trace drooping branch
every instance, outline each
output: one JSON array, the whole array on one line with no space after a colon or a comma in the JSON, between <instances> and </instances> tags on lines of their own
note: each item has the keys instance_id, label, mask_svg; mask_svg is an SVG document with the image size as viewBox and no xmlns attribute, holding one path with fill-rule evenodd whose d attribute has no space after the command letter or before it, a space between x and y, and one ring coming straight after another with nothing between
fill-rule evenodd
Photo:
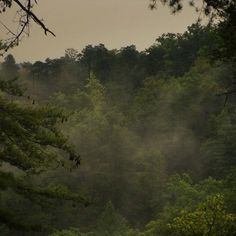
<instances>
[{"instance_id":1,"label":"drooping branch","mask_svg":"<svg viewBox=\"0 0 236 236\"><path fill-rule=\"evenodd\" d=\"M50 34L54 36L56 35L49 29L47 27L43 22L43 21L39 19L37 15L33 12L33 7L32 0L28 0L23 3L19 0L12 0L10 5L7 5L7 1L4 6L4 0L2 6L0 6L2 8L0 12L2 13L2 12L6 11L7 6L9 9L12 5L12 3L14 3L18 6L17 14L19 17L18 24L19 22L19 29L16 33L8 27L2 22L1 21L1 25L7 30L7 35L11 35L11 37L10 37L3 42L2 45L0 43L0 52L2 51L1 55L2 55L10 49L19 44L20 41L24 35L24 34L29 35L29 32L30 20L32 20L43 29L45 35ZM34 0L34 3L37 4L37 0Z\"/></svg>"},{"instance_id":2,"label":"drooping branch","mask_svg":"<svg viewBox=\"0 0 236 236\"><path fill-rule=\"evenodd\" d=\"M52 31L48 29L44 23L33 13L31 9L32 9L31 0L28 0L28 8L27 8L18 0L14 0L14 1L27 15L28 20L30 18L34 20L34 22L35 22L43 28L45 34L49 33L53 35L54 36L56 36Z\"/></svg>"}]
</instances>

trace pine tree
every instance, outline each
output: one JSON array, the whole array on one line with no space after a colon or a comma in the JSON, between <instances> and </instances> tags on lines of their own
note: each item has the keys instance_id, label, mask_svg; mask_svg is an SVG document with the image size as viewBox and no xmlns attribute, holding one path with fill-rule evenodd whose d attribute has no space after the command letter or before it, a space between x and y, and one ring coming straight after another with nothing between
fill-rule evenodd
<instances>
[{"instance_id":1,"label":"pine tree","mask_svg":"<svg viewBox=\"0 0 236 236\"><path fill-rule=\"evenodd\" d=\"M54 167L68 165L73 168L80 164L80 158L73 149L73 147L67 144L67 139L60 131L58 124L68 119L62 111L50 106L40 106L31 101L30 104L24 101L19 101L19 97L23 98L23 93L21 88L14 80L6 81L0 80L0 136L0 193L10 189L14 192L27 198L40 197L55 199L70 200L81 203L87 204L87 201L77 193L72 192L64 186L38 187L29 182L31 175L38 174L45 170L48 170L50 166ZM25 224L24 219L19 219L16 214L5 208L0 210L0 222L12 229L16 229L28 231L38 231L47 230L45 226ZM68 161L64 160L59 153L67 154Z\"/></svg>"}]
</instances>

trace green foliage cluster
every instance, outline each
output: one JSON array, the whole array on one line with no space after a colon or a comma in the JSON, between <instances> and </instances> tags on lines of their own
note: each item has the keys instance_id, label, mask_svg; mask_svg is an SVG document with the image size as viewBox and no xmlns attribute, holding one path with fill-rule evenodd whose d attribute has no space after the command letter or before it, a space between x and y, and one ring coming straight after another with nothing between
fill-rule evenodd
<instances>
[{"instance_id":1,"label":"green foliage cluster","mask_svg":"<svg viewBox=\"0 0 236 236\"><path fill-rule=\"evenodd\" d=\"M227 235L234 235L236 230L235 226L236 220L236 216L232 214L227 213L224 208L224 203L223 196L219 194L214 196L208 197L206 201L200 204L197 209L192 212L188 212L184 211L181 212L179 217L175 218L173 223L169 227L175 232L180 235L201 235L205 236L210 235L220 236Z\"/></svg>"}]
</instances>

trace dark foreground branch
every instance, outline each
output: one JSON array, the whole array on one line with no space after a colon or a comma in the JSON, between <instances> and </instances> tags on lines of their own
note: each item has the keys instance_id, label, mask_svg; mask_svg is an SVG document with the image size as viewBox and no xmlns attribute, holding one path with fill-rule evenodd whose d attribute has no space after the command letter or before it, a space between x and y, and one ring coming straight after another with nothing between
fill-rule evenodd
<instances>
[{"instance_id":1,"label":"dark foreground branch","mask_svg":"<svg viewBox=\"0 0 236 236\"><path fill-rule=\"evenodd\" d=\"M39 19L37 15L33 12L33 7L32 0L25 0L23 4L22 1L18 0L14 0L11 2L14 2L18 7L17 14L19 17L18 22L19 26L17 32L14 32L2 22L1 23L3 26L7 31L7 35L11 36L5 40L2 44L0 42L0 53L2 50L1 56L11 48L18 45L24 35L30 36L29 35L30 20L32 20L43 29L45 35L50 34L54 36L56 35L49 29L47 27L43 22L43 21ZM0 9L0 13L4 11L5 11L6 7L10 8L13 5L2 5L4 6L0 6L5 10ZM37 4L37 0L34 0L34 3Z\"/></svg>"},{"instance_id":2,"label":"dark foreground branch","mask_svg":"<svg viewBox=\"0 0 236 236\"><path fill-rule=\"evenodd\" d=\"M27 15L27 17L33 19L34 21L35 22L43 28L45 34L49 33L53 35L54 36L56 36L52 31L48 29L42 21L43 20L41 20L31 11L32 7L31 2L32 1L28 0L28 6L30 7L26 8L19 0L14 0L14 1Z\"/></svg>"}]
</instances>

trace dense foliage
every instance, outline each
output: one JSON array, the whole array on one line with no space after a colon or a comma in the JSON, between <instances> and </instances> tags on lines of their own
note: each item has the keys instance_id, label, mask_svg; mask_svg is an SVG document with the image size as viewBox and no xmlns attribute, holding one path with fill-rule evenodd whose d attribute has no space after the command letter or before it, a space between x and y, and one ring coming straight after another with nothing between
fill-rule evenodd
<instances>
[{"instance_id":1,"label":"dense foliage","mask_svg":"<svg viewBox=\"0 0 236 236\"><path fill-rule=\"evenodd\" d=\"M116 50L109 50L102 44L94 46L88 45L80 53L74 49L67 49L63 57L30 63L16 64L13 55L6 56L0 68L1 84L0 113L1 166L0 179L1 199L0 203L1 235L100 236L201 236L232 236L236 234L236 151L235 147L236 137L235 56L234 32L235 16L231 11L235 6L234 1L225 1L226 5L220 5L220 1L204 1L214 10L226 13L220 16L224 19L217 25L202 26L198 24L191 25L184 34L165 34L158 38L154 44L144 51L140 52L132 45ZM86 202L81 196L88 196L90 205L86 208L76 202ZM71 168L81 162L76 152L80 152L82 165L78 168ZM28 89L23 93L18 82ZM162 1L174 4L182 1ZM65 159L67 153L69 161Z\"/></svg>"}]
</instances>

